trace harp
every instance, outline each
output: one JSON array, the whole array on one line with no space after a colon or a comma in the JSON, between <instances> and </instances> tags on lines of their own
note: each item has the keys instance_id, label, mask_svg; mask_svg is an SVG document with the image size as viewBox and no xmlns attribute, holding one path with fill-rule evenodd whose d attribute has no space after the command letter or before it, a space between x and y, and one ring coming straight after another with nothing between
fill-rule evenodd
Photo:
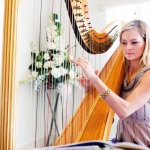
<instances>
[{"instance_id":1,"label":"harp","mask_svg":"<svg viewBox=\"0 0 150 150\"><path fill-rule=\"evenodd\" d=\"M86 95L77 111L76 112L69 123L64 130L60 136L56 141L55 145L59 145L68 144L72 143L77 142L92 140L108 140L112 123L113 121L114 113L112 109L106 104L104 100L101 99L101 98L94 87L92 87ZM99 76L106 85L110 88L117 94L119 95L120 90L121 86L120 85L122 82L123 78L119 76L123 74L123 72L124 72L122 64L123 57L121 53L119 47L114 54L107 63L102 71ZM107 75L104 75L105 70L107 73ZM75 128L78 123L78 129ZM115 82L113 79L115 75Z\"/></svg>"},{"instance_id":2,"label":"harp","mask_svg":"<svg viewBox=\"0 0 150 150\"><path fill-rule=\"evenodd\" d=\"M2 81L2 87L0 107L0 150L15 150L15 126L16 112L17 91L18 87L17 80L17 64L16 60L17 54L17 22L18 16L19 0L11 0L13 1L5 0L5 10L4 31L3 52ZM88 140L94 140L96 139L107 140L108 138L113 119L114 112L110 109L106 103L102 100L94 87L92 87L83 100L81 104L72 118L62 133L58 138L55 143L55 145L59 145ZM106 52L112 46L116 39L118 35L120 23L115 21L111 23L98 34L93 28L88 15L88 6L86 1L74 0L65 0L66 5L68 9L68 13L70 18L70 22L73 24L73 28L80 44L88 53L95 54L100 54ZM110 89L119 94L121 83L124 75L123 64L123 55L119 46L113 55L105 66L101 72L99 76L107 85ZM76 124L79 124L78 129L76 128ZM9 45L6 43L14 43ZM72 22L73 19L76 22ZM72 132L74 136L71 136ZM75 15L70 15L73 13ZM96 121L94 120L99 120L98 122ZM99 119L99 115L101 118Z\"/></svg>"},{"instance_id":3,"label":"harp","mask_svg":"<svg viewBox=\"0 0 150 150\"><path fill-rule=\"evenodd\" d=\"M111 126L113 121L114 113L112 109L102 100L100 96L93 86L85 96L81 104L66 127L62 133L58 138L55 143L55 145L60 145L89 140L108 140ZM78 1L71 1L65 0L66 5L68 9L68 13L71 21L72 22L74 31L82 47L89 53L96 54L100 54L105 52L112 46L116 39L118 35L119 30L118 25L120 28L121 22L112 22L99 33L98 33L93 29L88 12L88 5L86 0ZM99 76L106 85L114 92L119 95L124 75L123 59L123 55L120 47L118 47L107 63L104 67ZM78 129L75 128L78 123ZM73 13L75 15L69 15ZM71 20L76 20L74 22Z\"/></svg>"}]
</instances>

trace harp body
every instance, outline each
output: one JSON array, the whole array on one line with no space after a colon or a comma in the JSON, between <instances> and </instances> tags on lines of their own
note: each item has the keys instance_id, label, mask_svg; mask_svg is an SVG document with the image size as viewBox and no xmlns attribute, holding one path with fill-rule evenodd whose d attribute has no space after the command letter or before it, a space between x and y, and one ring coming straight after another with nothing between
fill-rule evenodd
<instances>
[{"instance_id":1,"label":"harp body","mask_svg":"<svg viewBox=\"0 0 150 150\"><path fill-rule=\"evenodd\" d=\"M67 144L89 140L108 140L109 135L112 123L113 122L114 112L105 102L99 95L97 91L93 86L86 95L81 104L74 115L71 120L55 143L55 145L60 145ZM118 48L112 56L104 67L99 76L106 85L113 91L117 94L119 94L120 93L121 85L124 75L123 59L123 55L121 50L119 46Z\"/></svg>"}]
</instances>

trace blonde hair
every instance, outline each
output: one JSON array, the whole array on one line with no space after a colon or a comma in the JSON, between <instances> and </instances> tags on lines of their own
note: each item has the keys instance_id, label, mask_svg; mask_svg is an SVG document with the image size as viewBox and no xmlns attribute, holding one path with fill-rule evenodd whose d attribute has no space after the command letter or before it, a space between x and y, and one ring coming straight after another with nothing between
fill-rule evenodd
<instances>
[{"instance_id":1,"label":"blonde hair","mask_svg":"<svg viewBox=\"0 0 150 150\"><path fill-rule=\"evenodd\" d=\"M125 24L121 31L120 36L120 43L121 41L122 35L124 31L129 30L137 30L140 34L143 39L144 39L145 43L145 48L143 54L141 58L139 66L140 65L150 65L150 29L148 25L143 21L139 20L133 20L129 22L130 23ZM128 67L128 63L129 63L127 59L125 58L125 68L127 69L126 67Z\"/></svg>"}]
</instances>

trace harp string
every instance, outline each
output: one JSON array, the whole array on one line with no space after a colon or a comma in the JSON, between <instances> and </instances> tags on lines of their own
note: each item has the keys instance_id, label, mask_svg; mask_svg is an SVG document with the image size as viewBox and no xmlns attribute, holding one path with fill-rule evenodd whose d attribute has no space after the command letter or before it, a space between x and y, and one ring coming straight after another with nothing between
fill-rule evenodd
<instances>
[{"instance_id":1,"label":"harp string","mask_svg":"<svg viewBox=\"0 0 150 150\"><path fill-rule=\"evenodd\" d=\"M62 97L66 97L62 100L64 102L62 103L66 106L65 107L61 106L64 108L65 112L65 118L63 115L62 120L62 122L65 122L62 124L66 125L68 121L69 116L70 117L69 113L70 113L69 107L71 102L70 102L69 98L70 99L68 96L68 90L69 90L68 87L69 85L66 83L66 88L65 87L61 89L63 90L61 90L63 94L64 92L65 94L64 95L62 94ZM68 27L65 32L68 34L65 34L69 37L66 39L65 40L67 44L65 45L69 45L69 46L68 50L69 48L68 54L71 53L73 48L71 47L73 47L72 44L73 46L72 41L73 41L71 37L70 38L71 34L71 28L70 30L71 26L67 20L67 27ZM66 91L64 91L64 89L68 89ZM68 136L67 138L69 138Z\"/></svg>"},{"instance_id":2,"label":"harp string","mask_svg":"<svg viewBox=\"0 0 150 150\"><path fill-rule=\"evenodd\" d=\"M51 111L51 115L49 115L47 119L49 123L47 125L48 130L47 137L47 144L46 144L47 146L52 144L55 138L55 135L59 135L60 130L59 132L57 121L55 117L56 110L56 106L59 99L58 100L58 95L55 91L55 88L52 93L51 89L47 89L49 90L47 91L49 95L50 99L49 97L49 103ZM58 4L53 1L52 2L52 14L56 13L55 10L56 6L58 5L60 9L60 4ZM52 32L55 30L55 28L54 30L52 25L51 39L55 33ZM55 86L56 85L56 81L52 79L52 84L53 82ZM59 44L60 46L60 39L58 39ZM57 100L56 100L52 97L56 97ZM59 15L59 19L61 18ZM54 23L53 21L52 23ZM51 49L53 49L52 47ZM58 59L57 61L59 61Z\"/></svg>"},{"instance_id":3,"label":"harp string","mask_svg":"<svg viewBox=\"0 0 150 150\"><path fill-rule=\"evenodd\" d=\"M38 125L39 124L39 120L38 117L42 115L40 115L41 107L38 106L41 106L42 90L39 94L36 90L35 92L34 82L32 83L31 84L31 91L33 99L31 107L31 124L32 128L30 130L29 128L29 133L31 133L31 136L32 138L29 137L29 145L30 143L33 144L29 146L34 147L39 147L42 142L43 141L38 141L38 135L39 135L41 131ZM33 33L33 41L35 44L37 48L36 50L37 52L35 53L40 53L43 47L42 44L43 43L42 36L42 23L41 25L42 19L42 10L43 4L41 0L37 1L34 1L34 17L35 21L33 25L34 26ZM33 138L35 142L31 143L32 139ZM33 64L33 59L31 59L31 60ZM37 61L34 63L38 63ZM41 126L43 125L41 124L40 124ZM32 71L34 71L33 69Z\"/></svg>"},{"instance_id":4,"label":"harp string","mask_svg":"<svg viewBox=\"0 0 150 150\"><path fill-rule=\"evenodd\" d=\"M53 131L53 125L55 125L56 126L57 134L59 134L58 131L55 118L54 119L54 114L55 112L53 110L53 96L56 97L56 93L55 92L51 92L49 89L50 88L51 89L51 83L50 85L49 83L50 87L49 88L48 87L46 87L46 91L49 105L48 110L45 114L46 116L47 114L47 121L46 130L47 128L46 137L46 144L47 146L50 145L53 140L54 140L53 137L54 132ZM54 0L52 0L51 3L52 3L51 8L52 14L54 13L54 9L56 6ZM52 25L51 30L52 30L50 34L51 34L51 39L54 33L53 32L54 28L53 30L54 27ZM50 47L51 50L52 48L52 42L49 44L51 44ZM55 83L55 80L54 82L52 78L52 83L56 84ZM50 57L52 57L52 55L50 52ZM52 20L52 24L54 23ZM50 66L52 65L50 62Z\"/></svg>"},{"instance_id":5,"label":"harp string","mask_svg":"<svg viewBox=\"0 0 150 150\"><path fill-rule=\"evenodd\" d=\"M77 8L80 7L79 4L80 3L82 2L78 1L74 1L75 4L73 4L74 9L75 7L75 12L76 16L75 14L75 20L73 21L78 20L80 20L77 18L81 18L79 19L82 20L84 19L84 16L80 14L80 9ZM85 109L83 105L83 111L81 111L79 115L79 119L81 122L82 123L83 123L85 118L86 113L86 109L85 111L86 107ZM79 56L83 57L89 60L90 54L85 52L86 51L82 49L82 52ZM80 42L82 46L84 44L81 37L79 33L77 33L77 36L79 40L79 44ZM79 130L78 123L78 121L77 124L77 128L76 135ZM83 25L85 24L81 23L79 29L81 26L85 26ZM82 88L83 93L84 92L84 88ZM83 74L80 70L81 73L78 74ZM85 47L84 47L85 49L87 48ZM81 95L84 96L84 94ZM82 29L85 30L87 29ZM86 82L85 84L87 84ZM75 29L75 26L74 27Z\"/></svg>"},{"instance_id":6,"label":"harp string","mask_svg":"<svg viewBox=\"0 0 150 150\"><path fill-rule=\"evenodd\" d=\"M64 128L68 125L68 123L76 111L77 107L81 104L82 106L82 100L85 95L84 93L84 89L81 90L81 92L74 87L72 93L71 98L69 93L70 87L67 81L64 85L63 83L60 92L62 93L61 98L59 96L58 103L59 103L57 109L55 116L54 117L55 101L57 96L58 96L56 91L47 87L43 84L41 89L39 92L35 92L34 87L34 81L31 84L31 91L32 95L31 97L30 114L30 118L29 143L31 147L41 147L51 145L53 145L55 141ZM39 51L46 49L47 42L45 36L45 29L47 25L48 20L47 19L50 12L59 14L60 21L64 26L64 40L65 46L68 46L68 55L73 55L74 58L81 56L86 58L91 61L95 60L94 63L94 67L96 67L97 61L92 54L88 54L88 48L85 46L79 46L79 44L84 45L83 41L78 31L76 34L77 39L78 37L78 41L73 37L75 34L71 27L76 28L76 23L74 17L77 21L77 17L73 13L69 13L71 20L69 19L67 11L64 11L65 3L61 0L60 1L48 0L44 1L40 0L34 0L34 7L35 11L34 16L33 38ZM76 119L75 124L71 124L68 133L61 139L62 143L65 141L73 141L80 133L81 124L85 125L84 121L87 115L87 108L90 108L94 101L94 97L90 97L86 107L83 105L82 111L79 111L79 115ZM81 69L78 67L75 68L79 75L82 74ZM78 7L78 1L73 1L74 7ZM94 43L90 42L90 47L94 47ZM68 10L71 10L69 3L67 3ZM92 94L95 94L95 92L92 88ZM61 45L61 41L59 38L59 45ZM53 32L50 32L51 36L53 35ZM77 14L79 10L75 10ZM80 20L84 18L83 15ZM72 25L69 23L72 22ZM92 60L91 58L92 55Z\"/></svg>"},{"instance_id":7,"label":"harp string","mask_svg":"<svg viewBox=\"0 0 150 150\"><path fill-rule=\"evenodd\" d=\"M29 139L29 142L30 144L33 138L35 142L34 141L31 145L31 147L37 147L42 145L46 145L47 139L46 140L40 140L39 138L40 134L42 137L45 137L43 134L45 133L46 135L46 138L48 138L49 134L50 122L51 117L52 119L52 114L50 114L51 109L49 105L49 102L51 103L52 96L50 93L48 98L48 96L45 97L45 88L43 88L38 92L35 91L33 82L31 84L32 102L33 102L31 106L31 126L32 126L29 132L31 135ZM45 1L34 1L35 13L34 17L35 21L34 20L33 36L35 40L34 40L38 48L36 49L40 52L45 49L46 42L45 37L46 33L45 32L46 24L44 23L47 18L48 15L47 4L49 2ZM48 104L46 101L46 98L50 99L49 100ZM46 86L46 91L48 90ZM45 111L43 114L43 110ZM53 10L53 9L54 8L50 9ZM45 86L44 84L43 86ZM36 109L36 113L35 111ZM47 11L44 11L45 10Z\"/></svg>"},{"instance_id":8,"label":"harp string","mask_svg":"<svg viewBox=\"0 0 150 150\"><path fill-rule=\"evenodd\" d=\"M94 106L92 106L93 108L91 109L90 110L90 105L92 105L97 102L98 98L99 100L99 96L98 94L93 87L91 94L97 96L94 98L93 96L87 97L86 98L86 104L84 103L81 104L82 108L83 109L77 110L80 112L75 113L75 115L72 120L73 122L66 127L63 133L64 133L64 136L62 136L62 139L57 139L59 143L59 140L64 141L61 143L69 143L73 141L80 141L82 134L83 131L86 126L86 123L91 114L90 114L94 108ZM89 49L90 48L91 48L93 53L102 53L108 50L114 41L114 35L116 35L112 33L112 31L114 28L112 28L113 29L109 31L107 28L106 33L105 32L101 34L95 33L97 32L93 30L89 31L88 29L87 37L88 35L90 38L88 42L86 43L87 45L86 47L83 43L83 41L79 35L79 32L76 33L76 37L78 38L78 42L81 44L84 49L88 51ZM78 12L78 8L83 7L80 5L81 6L77 5L82 1L70 1L71 2L73 3L72 8L73 9L75 9L75 16L70 16L71 11L72 13L71 9L69 1L66 2L69 7L69 8L67 8L69 12L69 15L71 23L75 25L72 27L76 30L77 30L76 25L72 20L76 20L77 22L81 20L86 20L83 14L83 17L78 19L77 18L78 15L82 17L82 14L81 16L80 15L80 12ZM107 67L108 67L104 73L103 71L102 78L110 72L108 69L110 64L108 62ZM93 29L91 25L90 25L86 28L89 29ZM86 115L88 115L87 119L84 122L84 119ZM92 42L92 40L99 41L99 43L95 42L96 43ZM71 131L75 131L74 134L71 134L70 130ZM90 55L86 55L87 56L90 61ZM95 58L95 64L97 64L97 60ZM80 31L85 31L86 29L85 27L84 29ZM79 124L83 124L83 126L80 126L79 128ZM68 138L67 140L64 138L69 137L70 137L70 139ZM113 39L111 36L111 33L113 35ZM81 128L81 131L78 129ZM89 22L89 18L87 18L88 20ZM87 110L88 107L89 112ZM112 27L108 28L110 29ZM84 55L82 55L82 56L86 56ZM74 17L75 19L73 19ZM84 23L86 23L85 21ZM84 3L83 4L84 6ZM106 83L106 80L105 81ZM57 144L57 141L56 142Z\"/></svg>"}]
</instances>

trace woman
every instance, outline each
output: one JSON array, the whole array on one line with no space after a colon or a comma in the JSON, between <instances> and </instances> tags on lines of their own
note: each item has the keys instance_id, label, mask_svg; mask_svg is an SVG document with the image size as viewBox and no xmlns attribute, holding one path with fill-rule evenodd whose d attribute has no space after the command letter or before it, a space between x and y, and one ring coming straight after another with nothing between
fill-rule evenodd
<instances>
[{"instance_id":1,"label":"woman","mask_svg":"<svg viewBox=\"0 0 150 150\"><path fill-rule=\"evenodd\" d=\"M94 85L100 94L103 99L105 99L106 103L111 107L120 118L118 124L117 129L116 140L119 142L130 142L145 146L150 148L150 30L147 24L140 20L133 20L125 25L122 30L120 34L120 44L121 44L124 56L125 72L125 78L123 83L121 92L120 96L117 95L107 87L97 75L93 69L89 61L81 57L76 60L72 59L70 61L81 67L86 77L80 79L81 84L87 89L91 83ZM89 83L87 87L85 82L87 82L87 78Z\"/></svg>"}]
</instances>

